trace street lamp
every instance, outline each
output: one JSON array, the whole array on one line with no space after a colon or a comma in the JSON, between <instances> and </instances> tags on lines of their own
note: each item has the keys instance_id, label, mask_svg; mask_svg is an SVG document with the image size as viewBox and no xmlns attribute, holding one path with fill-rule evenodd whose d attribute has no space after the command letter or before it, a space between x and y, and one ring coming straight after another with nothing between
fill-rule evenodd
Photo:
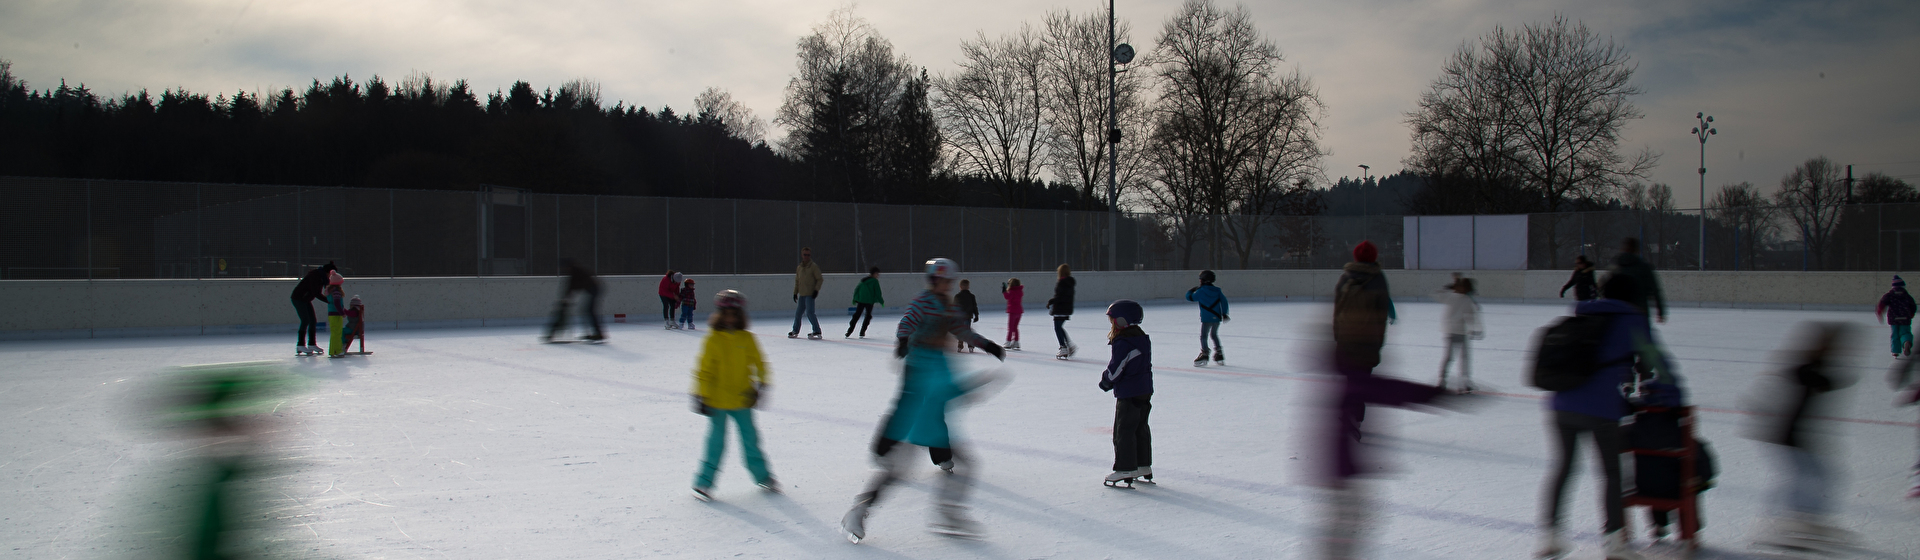
<instances>
[{"instance_id":1,"label":"street lamp","mask_svg":"<svg viewBox=\"0 0 1920 560\"><path fill-rule=\"evenodd\" d=\"M1715 119L1711 116L1706 116L1702 111L1696 114L1698 125L1692 131L1698 138L1700 145L1700 166L1698 170L1700 178L1700 206L1698 250L1698 270L1703 271L1706 252L1704 241L1704 226L1707 216L1707 200L1704 193L1704 178L1706 171L1704 164L1704 147L1709 137L1717 134L1717 129L1710 127Z\"/></svg>"},{"instance_id":2,"label":"street lamp","mask_svg":"<svg viewBox=\"0 0 1920 560\"><path fill-rule=\"evenodd\" d=\"M1360 195L1362 199L1363 207L1362 219L1363 229L1363 241L1368 235L1369 230L1368 217L1368 203L1365 188L1370 177L1370 166L1362 164L1357 166L1363 170L1363 181L1360 185Z\"/></svg>"},{"instance_id":3,"label":"street lamp","mask_svg":"<svg viewBox=\"0 0 1920 560\"><path fill-rule=\"evenodd\" d=\"M1117 82L1118 66L1129 63L1134 59L1135 51L1129 44L1117 44L1114 0L1109 1L1109 129L1108 133L1109 171L1108 199L1109 205L1109 261L1114 271L1120 270L1117 258L1117 149L1123 135L1117 125Z\"/></svg>"}]
</instances>

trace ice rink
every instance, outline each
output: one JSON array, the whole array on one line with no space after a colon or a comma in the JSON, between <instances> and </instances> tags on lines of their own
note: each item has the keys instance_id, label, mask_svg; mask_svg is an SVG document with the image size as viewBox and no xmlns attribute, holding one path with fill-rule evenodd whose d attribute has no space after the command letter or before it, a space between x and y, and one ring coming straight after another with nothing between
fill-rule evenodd
<instances>
[{"instance_id":1,"label":"ice rink","mask_svg":"<svg viewBox=\"0 0 1920 560\"><path fill-rule=\"evenodd\" d=\"M774 388L757 416L764 448L785 495L756 491L731 440L712 503L697 502L689 493L707 422L689 410L690 369L704 332L665 331L655 321L611 326L609 345L540 344L537 327L373 332L368 357L294 358L284 335L0 342L0 409L6 419L0 447L1 556L11 558L136 558L148 538L137 521L166 509L150 500L193 451L150 418L146 398L167 366L249 360L280 360L309 381L302 393L278 406L268 509L300 547L325 558L1309 558L1322 508L1311 474L1323 464L1320 392L1327 384L1310 359L1331 308L1313 303L1238 303L1223 329L1227 366L1193 367L1199 316L1191 304L1150 304L1143 327L1153 337L1156 392L1152 420L1157 485L1122 491L1100 484L1110 469L1113 398L1095 387L1107 353L1100 309L1082 309L1067 329L1082 348L1073 361L1054 360L1051 324L1043 312L1025 314L1023 352L1009 353L1010 384L991 399L960 414L959 431L979 461L970 506L986 537L972 542L928 533L935 468L914 452L914 477L872 511L864 544L849 544L837 524L870 473L869 440L899 381L891 350L895 316L878 316L867 340L840 338L847 317L823 313L824 341L787 340L788 320L774 318L786 302L757 302L754 329L770 361ZM1891 406L1885 331L1866 313L1677 308L1658 333L1677 359L1721 466L1718 487L1704 494L1704 558L1753 558L1747 544L1765 530L1781 466L1766 445L1744 437L1756 417L1749 391L1760 377L1780 371L1796 324L1815 319L1857 323L1845 370L1859 377L1821 427L1833 436L1841 524L1861 534L1866 558L1920 557L1920 500L1905 499L1920 410ZM1373 411L1366 423L1383 476L1372 484L1378 504L1366 557L1385 559L1528 558L1534 546L1549 444L1541 394L1521 381L1528 340L1566 307L1488 304L1484 309L1488 336L1473 347L1474 378L1484 394L1468 412ZM1432 383L1441 357L1438 304L1401 300L1381 373ZM1566 520L1577 558L1600 558L1593 449L1587 444ZM997 298L983 296L982 334L1002 340L1007 322ZM1677 558L1676 546L1647 544L1643 510L1629 517L1637 542L1650 558ZM957 358L964 369L992 368L994 360L982 352Z\"/></svg>"}]
</instances>

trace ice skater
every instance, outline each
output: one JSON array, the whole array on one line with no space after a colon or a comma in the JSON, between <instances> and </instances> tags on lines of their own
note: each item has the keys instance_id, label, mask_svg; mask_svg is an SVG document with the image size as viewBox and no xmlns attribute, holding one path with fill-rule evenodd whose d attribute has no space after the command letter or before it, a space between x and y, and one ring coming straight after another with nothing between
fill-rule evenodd
<instances>
[{"instance_id":1,"label":"ice skater","mask_svg":"<svg viewBox=\"0 0 1920 560\"><path fill-rule=\"evenodd\" d=\"M1851 385L1854 379L1839 362L1847 328L1844 323L1808 323L1797 338L1805 340L1806 348L1800 351L1796 366L1761 382L1760 394L1771 400L1777 413L1765 417L1770 423L1759 430L1760 441L1773 444L1782 463L1782 479L1777 491L1777 515L1755 546L1762 551L1790 553L1824 552L1833 553L1857 540L1851 531L1841 528L1833 517L1835 480L1830 464L1821 454L1827 452L1820 431L1812 429L1816 421L1837 399L1831 394Z\"/></svg>"},{"instance_id":2,"label":"ice skater","mask_svg":"<svg viewBox=\"0 0 1920 560\"><path fill-rule=\"evenodd\" d=\"M694 330L693 313L697 306L696 281L688 277L683 282L679 292L680 306L680 324L682 329Z\"/></svg>"},{"instance_id":3,"label":"ice skater","mask_svg":"<svg viewBox=\"0 0 1920 560\"><path fill-rule=\"evenodd\" d=\"M867 329L872 320L873 310L876 306L885 306L880 284L877 278L880 271L880 267L874 266L870 268L868 276L862 279L856 287L852 300L855 309L847 331L843 338L851 338L858 324L860 337L865 339Z\"/></svg>"},{"instance_id":4,"label":"ice skater","mask_svg":"<svg viewBox=\"0 0 1920 560\"><path fill-rule=\"evenodd\" d=\"M545 342L552 343L565 329L571 296L576 292L584 293L584 300L581 310L592 329L591 333L582 338L595 344L604 341L605 337L598 313L598 304L601 292L601 284L593 272L570 258L563 258L560 265L567 278L557 303L554 314L546 334L541 338ZM669 310L669 328L673 327ZM678 302L678 295L676 291L674 301Z\"/></svg>"},{"instance_id":5,"label":"ice skater","mask_svg":"<svg viewBox=\"0 0 1920 560\"><path fill-rule=\"evenodd\" d=\"M1008 315L1008 323L1006 343L1004 347L1008 350L1020 350L1020 337L1019 324L1024 311L1023 299L1025 294L1019 278L1011 278L1002 284L1001 289L1003 297L1006 301L1006 311Z\"/></svg>"},{"instance_id":6,"label":"ice skater","mask_svg":"<svg viewBox=\"0 0 1920 560\"><path fill-rule=\"evenodd\" d=\"M846 537L855 544L866 538L865 521L870 509L880 501L885 491L903 475L905 461L899 443L949 450L951 456L943 467L947 471L936 494L938 519L932 524L935 532L953 536L976 537L980 531L963 506L972 462L967 452L951 437L947 414L952 401L993 380L988 374L974 374L963 379L955 375L946 352L953 338L963 338L1004 362L1005 352L1000 346L970 330L970 323L950 300L958 265L946 258L935 258L926 262L927 289L914 299L903 318L895 356L904 357L902 383L890 411L883 418L872 451L878 469L841 522Z\"/></svg>"},{"instance_id":7,"label":"ice skater","mask_svg":"<svg viewBox=\"0 0 1920 560\"><path fill-rule=\"evenodd\" d=\"M327 264L306 274L296 285L291 294L292 305L296 310L300 323L296 331L296 356L315 356L323 353L317 344L317 336L320 326L313 307L313 299L324 297L322 293L329 280L329 274L337 269L330 260Z\"/></svg>"},{"instance_id":8,"label":"ice skater","mask_svg":"<svg viewBox=\"0 0 1920 560\"><path fill-rule=\"evenodd\" d=\"M365 310L363 300L356 294L349 300L346 311L344 312L345 322L343 329L344 348L350 349L354 340L359 339L361 343L361 352L365 352L364 337L365 328L364 321Z\"/></svg>"},{"instance_id":9,"label":"ice skater","mask_svg":"<svg viewBox=\"0 0 1920 560\"><path fill-rule=\"evenodd\" d=\"M675 313L681 300L678 293L683 277L679 272L668 269L659 284L657 292L663 305L663 318L666 330L678 329L678 325L675 320Z\"/></svg>"},{"instance_id":10,"label":"ice skater","mask_svg":"<svg viewBox=\"0 0 1920 560\"><path fill-rule=\"evenodd\" d=\"M1459 393L1471 393L1474 387L1471 378L1469 340L1481 340L1483 336L1479 305L1470 295L1473 291L1473 280L1469 278L1457 278L1453 284L1434 293L1434 297L1443 304L1442 329L1446 349L1439 371L1439 387L1448 388L1448 370L1458 348L1461 385Z\"/></svg>"},{"instance_id":11,"label":"ice skater","mask_svg":"<svg viewBox=\"0 0 1920 560\"><path fill-rule=\"evenodd\" d=\"M1113 472L1105 478L1105 485L1132 488L1136 480L1152 483L1152 449L1149 416L1153 391L1151 340L1140 326L1144 313L1138 302L1122 299L1108 306L1106 314L1110 322L1109 343L1112 347L1110 360L1098 384L1102 390L1112 392L1116 402L1112 440L1114 447Z\"/></svg>"},{"instance_id":12,"label":"ice skater","mask_svg":"<svg viewBox=\"0 0 1920 560\"><path fill-rule=\"evenodd\" d=\"M1569 287L1574 290L1576 301L1588 301L1596 298L1596 285L1593 263L1584 255L1575 256L1574 270L1570 278L1559 291L1559 297L1564 298Z\"/></svg>"},{"instance_id":13,"label":"ice skater","mask_svg":"<svg viewBox=\"0 0 1920 560\"><path fill-rule=\"evenodd\" d=\"M1910 406L1920 403L1920 381L1914 373L1917 362L1910 357L1897 359L1889 372L1888 380L1891 387L1896 393L1895 406ZM1916 459L1910 473L1911 488L1906 496L1911 499L1920 499L1920 459Z\"/></svg>"},{"instance_id":14,"label":"ice skater","mask_svg":"<svg viewBox=\"0 0 1920 560\"><path fill-rule=\"evenodd\" d=\"M1620 252L1615 258L1610 277L1622 275L1632 276L1635 280L1636 292L1628 302L1638 308L1644 314L1654 318L1658 322L1664 324L1667 318L1667 308L1664 298L1664 294L1653 266L1640 256L1641 244L1639 239L1632 237L1622 239Z\"/></svg>"},{"instance_id":15,"label":"ice skater","mask_svg":"<svg viewBox=\"0 0 1920 560\"><path fill-rule=\"evenodd\" d=\"M824 281L820 267L813 261L810 247L803 247L801 254L802 260L796 267L794 292L793 299L796 304L794 319L788 338L798 338L803 316L811 325L813 331L806 337L815 341L821 338L821 330L815 312L816 299Z\"/></svg>"},{"instance_id":16,"label":"ice skater","mask_svg":"<svg viewBox=\"0 0 1920 560\"><path fill-rule=\"evenodd\" d=\"M970 281L962 279L959 283L959 290L954 299L961 313L970 319L970 323L979 322L979 308L976 296L970 290ZM970 352L971 348L965 339L957 341L957 349L962 352Z\"/></svg>"},{"instance_id":17,"label":"ice skater","mask_svg":"<svg viewBox=\"0 0 1920 560\"><path fill-rule=\"evenodd\" d=\"M1063 360L1071 358L1077 350L1064 328L1064 324L1071 318L1074 303L1076 280L1072 277L1069 265L1063 263L1057 267L1057 279L1052 298L1048 300L1047 306L1052 317L1056 337L1060 347L1055 358Z\"/></svg>"},{"instance_id":18,"label":"ice skater","mask_svg":"<svg viewBox=\"0 0 1920 560\"><path fill-rule=\"evenodd\" d=\"M328 325L330 334L327 354L329 358L336 358L343 357L345 352L343 341L346 304L343 286L345 278L336 270L329 272L329 283L324 292L328 306Z\"/></svg>"},{"instance_id":19,"label":"ice skater","mask_svg":"<svg viewBox=\"0 0 1920 560\"><path fill-rule=\"evenodd\" d=\"M1913 338L1911 323L1916 311L1916 302L1906 289L1904 280L1896 274L1892 279L1891 288L1880 299L1876 307L1876 318L1882 320L1891 327L1891 351L1894 357L1911 356Z\"/></svg>"},{"instance_id":20,"label":"ice skater","mask_svg":"<svg viewBox=\"0 0 1920 560\"><path fill-rule=\"evenodd\" d=\"M1228 314L1228 301L1221 290L1215 286L1216 274L1210 270L1203 270L1199 275L1200 286L1188 289L1185 296L1186 300L1194 302L1199 306L1201 325L1200 341L1202 349L1193 364L1197 367L1206 365L1209 355L1209 336L1212 342L1212 360L1218 365L1224 365L1224 350L1219 338L1218 332L1222 322L1231 320Z\"/></svg>"},{"instance_id":21,"label":"ice skater","mask_svg":"<svg viewBox=\"0 0 1920 560\"><path fill-rule=\"evenodd\" d=\"M725 290L715 295L716 311L709 317L710 327L694 372L693 403L695 412L709 417L709 431L701 464L693 483L693 493L698 500L711 501L713 484L726 446L726 429L730 419L739 431L745 463L757 486L768 492L779 493L780 487L770 471L760 447L753 411L764 399L770 387L770 373L754 335L749 331L745 297L734 290Z\"/></svg>"}]
</instances>

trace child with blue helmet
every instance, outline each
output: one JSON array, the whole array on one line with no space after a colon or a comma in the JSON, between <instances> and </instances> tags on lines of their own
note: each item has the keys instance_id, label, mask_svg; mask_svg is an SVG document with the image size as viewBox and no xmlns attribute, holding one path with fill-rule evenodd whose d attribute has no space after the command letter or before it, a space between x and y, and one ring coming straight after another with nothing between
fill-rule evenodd
<instances>
[{"instance_id":1,"label":"child with blue helmet","mask_svg":"<svg viewBox=\"0 0 1920 560\"><path fill-rule=\"evenodd\" d=\"M1153 390L1151 363L1151 340L1140 327L1143 317L1143 309L1137 302L1121 299L1110 305L1106 313L1112 327L1108 336L1112 350L1109 364L1102 374L1099 386L1103 391L1111 391L1116 399L1113 433L1114 455L1113 473L1106 477L1105 484L1112 487L1121 484L1130 489L1136 479L1152 482L1151 434L1148 422Z\"/></svg>"}]
</instances>

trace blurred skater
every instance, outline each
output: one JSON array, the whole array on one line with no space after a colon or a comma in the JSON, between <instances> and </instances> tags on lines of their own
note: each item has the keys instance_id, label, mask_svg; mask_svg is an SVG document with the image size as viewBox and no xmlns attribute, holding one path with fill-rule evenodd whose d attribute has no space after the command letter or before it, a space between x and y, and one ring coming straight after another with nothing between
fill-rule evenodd
<instances>
[{"instance_id":1,"label":"blurred skater","mask_svg":"<svg viewBox=\"0 0 1920 560\"><path fill-rule=\"evenodd\" d=\"M970 323L979 322L979 308L976 296L970 290L970 282L964 279L959 281L959 290L953 298L963 316L968 317ZM965 339L957 341L957 349L962 352L970 352L971 348Z\"/></svg>"},{"instance_id":2,"label":"blurred skater","mask_svg":"<svg viewBox=\"0 0 1920 560\"><path fill-rule=\"evenodd\" d=\"M1821 456L1830 451L1814 422L1835 399L1830 394L1851 385L1854 379L1837 360L1843 353L1845 323L1806 323L1796 337L1807 345L1799 352L1795 367L1761 380L1758 393L1777 414L1765 416L1756 436L1762 442L1774 444L1784 477L1777 491L1777 515L1756 545L1759 549L1792 552L1827 550L1849 544L1854 538L1851 531L1840 528L1831 514L1835 509L1832 496L1836 484L1829 463Z\"/></svg>"},{"instance_id":3,"label":"blurred skater","mask_svg":"<svg viewBox=\"0 0 1920 560\"><path fill-rule=\"evenodd\" d=\"M288 458L273 452L274 411L296 392L301 384L274 361L186 366L177 368L165 376L158 403L160 419L187 441L186 464L169 470L183 477L163 484L167 495L153 502L161 506L154 520L135 524L143 527L133 533L154 540L139 548L141 558L222 559L255 558L302 558L311 556L281 520L294 518L275 503L282 501L275 490L262 481L277 468L289 466Z\"/></svg>"},{"instance_id":4,"label":"blurred skater","mask_svg":"<svg viewBox=\"0 0 1920 560\"><path fill-rule=\"evenodd\" d=\"M1003 297L1006 301L1006 310L1009 316L1005 348L1009 350L1020 350L1020 335L1019 326L1021 317L1024 312L1023 300L1024 296L1024 290L1018 278L1011 278L1001 285Z\"/></svg>"},{"instance_id":5,"label":"blurred skater","mask_svg":"<svg viewBox=\"0 0 1920 560\"><path fill-rule=\"evenodd\" d=\"M687 278L683 282L679 292L680 304L680 317L679 321L683 329L695 330L693 322L693 314L697 306L696 282L692 278Z\"/></svg>"},{"instance_id":6,"label":"blurred skater","mask_svg":"<svg viewBox=\"0 0 1920 560\"><path fill-rule=\"evenodd\" d=\"M865 538L865 520L871 507L878 503L886 490L902 476L905 467L901 443L945 451L951 456L940 462L946 473L936 494L938 519L932 524L935 532L952 536L977 537L980 531L963 506L972 459L950 436L947 414L950 402L992 380L983 373L963 379L956 376L945 352L954 337L966 339L1004 362L1005 354L1000 346L970 330L970 321L961 314L950 298L958 265L946 258L934 258L926 263L927 289L914 299L902 320L895 356L904 358L902 383L891 410L882 419L872 450L878 470L842 520L845 536L855 544Z\"/></svg>"},{"instance_id":7,"label":"blurred skater","mask_svg":"<svg viewBox=\"0 0 1920 560\"><path fill-rule=\"evenodd\" d=\"M726 445L726 428L730 419L736 425L740 436L745 463L757 486L768 492L779 493L779 485L770 472L760 447L753 411L764 399L770 386L770 374L755 337L748 329L745 297L734 290L725 290L715 295L716 310L709 317L710 330L703 343L702 351L694 372L693 399L695 412L709 417L710 427L701 464L694 481L693 491L697 500L712 501L711 491Z\"/></svg>"},{"instance_id":8,"label":"blurred skater","mask_svg":"<svg viewBox=\"0 0 1920 560\"><path fill-rule=\"evenodd\" d=\"M1916 302L1906 289L1904 280L1896 274L1892 280L1890 290L1881 297L1876 307L1876 317L1891 326L1891 352L1896 357L1911 356L1913 337L1911 325L1916 309Z\"/></svg>"},{"instance_id":9,"label":"blurred skater","mask_svg":"<svg viewBox=\"0 0 1920 560\"><path fill-rule=\"evenodd\" d=\"M1104 479L1107 486L1124 484L1130 489L1136 479L1153 482L1151 433L1148 421L1153 391L1151 340L1140 326L1144 315L1142 307L1136 302L1122 299L1110 305L1106 313L1110 322L1109 343L1112 348L1110 360L1098 384L1103 391L1112 391L1116 403L1112 437L1114 452L1113 472Z\"/></svg>"},{"instance_id":10,"label":"blurred skater","mask_svg":"<svg viewBox=\"0 0 1920 560\"><path fill-rule=\"evenodd\" d=\"M813 261L810 247L803 247L801 254L802 260L796 267L794 293L793 297L796 307L792 328L788 334L788 338L798 338L802 317L811 323L812 330L807 338L816 340L821 338L821 330L815 312L815 303L824 280L820 267Z\"/></svg>"},{"instance_id":11,"label":"blurred skater","mask_svg":"<svg viewBox=\"0 0 1920 560\"><path fill-rule=\"evenodd\" d=\"M1204 270L1198 275L1201 285L1190 289L1186 292L1185 299L1196 303L1199 308L1201 327L1200 339L1201 351L1194 361L1194 365L1198 367L1206 365L1209 355L1209 337L1212 343L1212 360L1218 365L1224 365L1224 350L1219 338L1218 332L1222 322L1230 320L1228 313L1229 308L1227 299L1219 288L1215 286L1216 274L1210 270Z\"/></svg>"},{"instance_id":12,"label":"blurred skater","mask_svg":"<svg viewBox=\"0 0 1920 560\"><path fill-rule=\"evenodd\" d=\"M1480 306L1470 295L1473 291L1473 280L1469 278L1458 278L1448 287L1435 292L1433 297L1443 304L1442 329L1446 351L1440 365L1438 386L1447 388L1448 368L1458 350L1461 385L1459 393L1471 393L1473 389L1470 362L1469 340L1479 340L1483 338L1483 329L1480 317Z\"/></svg>"},{"instance_id":13,"label":"blurred skater","mask_svg":"<svg viewBox=\"0 0 1920 560\"><path fill-rule=\"evenodd\" d=\"M679 289L682 283L683 277L679 272L669 269L662 278L657 291L663 306L663 319L666 329L670 330L677 329L678 325L675 320L675 312L680 304Z\"/></svg>"},{"instance_id":14,"label":"blurred skater","mask_svg":"<svg viewBox=\"0 0 1920 560\"><path fill-rule=\"evenodd\" d=\"M1627 302L1640 310L1642 314L1655 318L1662 324L1666 323L1667 313L1664 295L1653 266L1640 256L1641 244L1639 239L1632 237L1622 239L1620 253L1614 258L1614 265L1609 277L1623 275L1634 277L1635 292Z\"/></svg>"},{"instance_id":15,"label":"blurred skater","mask_svg":"<svg viewBox=\"0 0 1920 560\"><path fill-rule=\"evenodd\" d=\"M1568 289L1573 289L1577 301L1588 301L1596 298L1596 285L1593 263L1584 255L1575 256L1574 270L1571 277L1559 292L1559 297L1564 298Z\"/></svg>"},{"instance_id":16,"label":"blurred skater","mask_svg":"<svg viewBox=\"0 0 1920 560\"><path fill-rule=\"evenodd\" d=\"M329 280L329 274L337 269L330 260L327 264L306 274L296 285L291 294L292 305L296 310L300 323L296 332L296 356L309 356L320 355L322 351L317 344L317 334L321 326L313 307L313 299L324 297L322 293Z\"/></svg>"},{"instance_id":17,"label":"blurred skater","mask_svg":"<svg viewBox=\"0 0 1920 560\"><path fill-rule=\"evenodd\" d=\"M1054 324L1054 331L1060 347L1055 358L1064 360L1071 358L1077 350L1064 328L1064 323L1070 320L1073 310L1075 294L1076 280L1072 277L1069 265L1063 263L1057 267L1057 280L1052 299L1048 300L1047 305Z\"/></svg>"},{"instance_id":18,"label":"blurred skater","mask_svg":"<svg viewBox=\"0 0 1920 560\"><path fill-rule=\"evenodd\" d=\"M569 258L562 258L560 267L567 277L547 332L541 339L546 342L551 342L564 331L571 297L576 292L583 292L586 297L581 309L592 329L591 333L583 339L597 343L605 339L598 312L598 306L601 290L600 282L590 270ZM677 291L675 297L677 302Z\"/></svg>"},{"instance_id":19,"label":"blurred skater","mask_svg":"<svg viewBox=\"0 0 1920 560\"><path fill-rule=\"evenodd\" d=\"M344 356L345 349L343 342L346 305L344 290L344 278L337 270L329 273L329 284L324 291L328 307L329 348L327 352L329 358L336 358Z\"/></svg>"},{"instance_id":20,"label":"blurred skater","mask_svg":"<svg viewBox=\"0 0 1920 560\"><path fill-rule=\"evenodd\" d=\"M856 326L858 324L860 337L865 339L868 326L871 322L875 306L885 306L880 284L877 279L880 268L875 266L870 268L868 276L862 279L856 287L852 300L855 309L846 334L843 338L852 338Z\"/></svg>"},{"instance_id":21,"label":"blurred skater","mask_svg":"<svg viewBox=\"0 0 1920 560\"><path fill-rule=\"evenodd\" d=\"M1903 359L1897 359L1889 372L1888 382L1896 393L1895 406L1911 406L1920 401L1920 383L1914 371L1917 362L1910 357ZM1911 487L1907 495L1908 498L1920 498L1920 459L1917 459L1911 470L1910 477Z\"/></svg>"}]
</instances>

